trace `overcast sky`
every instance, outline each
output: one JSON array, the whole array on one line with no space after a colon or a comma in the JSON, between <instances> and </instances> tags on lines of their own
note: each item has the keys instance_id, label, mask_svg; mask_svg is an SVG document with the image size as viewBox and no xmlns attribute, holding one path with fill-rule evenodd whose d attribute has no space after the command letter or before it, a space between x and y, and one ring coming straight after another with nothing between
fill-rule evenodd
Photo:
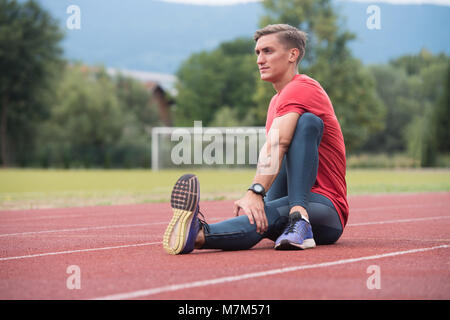
<instances>
[{"instance_id":1,"label":"overcast sky","mask_svg":"<svg viewBox=\"0 0 450 320\"><path fill-rule=\"evenodd\" d=\"M366 2L369 3L381 3L400 4L398 5L407 4L414 4L418 5L423 4L432 4L437 5L450 6L450 0L338 0L341 1ZM167 2L182 3L200 5L231 5L241 3L259 2L262 0L158 0L161 1Z\"/></svg>"}]
</instances>

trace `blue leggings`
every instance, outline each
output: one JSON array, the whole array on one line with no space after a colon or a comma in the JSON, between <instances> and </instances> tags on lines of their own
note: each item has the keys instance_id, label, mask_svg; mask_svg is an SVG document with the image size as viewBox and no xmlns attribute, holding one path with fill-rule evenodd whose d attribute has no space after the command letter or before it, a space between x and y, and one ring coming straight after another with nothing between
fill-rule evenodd
<instances>
[{"instance_id":1,"label":"blue leggings","mask_svg":"<svg viewBox=\"0 0 450 320\"><path fill-rule=\"evenodd\" d=\"M327 197L310 191L316 180L319 161L318 150L323 132L323 121L318 117L310 113L304 113L299 119L289 148L284 157L280 171L265 198L265 211L268 222L268 229L263 235L257 233L255 224L250 224L248 217L244 215L236 217L217 223L207 225L205 229L205 242L202 249L240 250L251 248L264 238L268 238L274 241L284 230L289 220L289 212L292 207L298 205L306 207L313 232L314 238L317 244L331 244L337 241L341 235L343 230L339 216L331 201Z\"/></svg>"}]
</instances>

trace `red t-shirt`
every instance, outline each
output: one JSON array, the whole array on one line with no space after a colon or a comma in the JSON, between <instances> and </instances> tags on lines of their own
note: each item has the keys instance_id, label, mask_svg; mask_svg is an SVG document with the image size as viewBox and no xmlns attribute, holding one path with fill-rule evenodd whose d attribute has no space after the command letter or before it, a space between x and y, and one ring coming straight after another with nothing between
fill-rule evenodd
<instances>
[{"instance_id":1,"label":"red t-shirt","mask_svg":"<svg viewBox=\"0 0 450 320\"><path fill-rule=\"evenodd\" d=\"M315 183L311 191L325 196L331 200L340 216L342 226L346 225L348 218L347 188L345 179L346 169L345 147L342 132L331 102L325 91L317 81L303 74L297 74L281 91L272 97L267 114L266 131L268 132L273 122L274 118L293 112L301 114L308 112L312 113L321 118L324 124L324 129L322 139L319 148L319 162L317 178Z\"/></svg>"}]
</instances>

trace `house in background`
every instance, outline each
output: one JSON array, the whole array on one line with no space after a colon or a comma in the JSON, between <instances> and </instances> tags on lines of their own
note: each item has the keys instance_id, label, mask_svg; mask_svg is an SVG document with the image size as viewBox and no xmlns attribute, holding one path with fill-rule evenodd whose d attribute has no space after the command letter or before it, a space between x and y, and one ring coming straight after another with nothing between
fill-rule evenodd
<instances>
[{"instance_id":1,"label":"house in background","mask_svg":"<svg viewBox=\"0 0 450 320\"><path fill-rule=\"evenodd\" d=\"M164 126L173 126L173 120L171 117L170 107L175 103L168 95L172 96L176 95L175 84L177 80L176 76L169 74L156 73L140 71L121 69L108 68L107 71L109 75L114 76L120 74L137 80L143 83L146 88L152 93L153 102L158 106L159 118Z\"/></svg>"}]
</instances>

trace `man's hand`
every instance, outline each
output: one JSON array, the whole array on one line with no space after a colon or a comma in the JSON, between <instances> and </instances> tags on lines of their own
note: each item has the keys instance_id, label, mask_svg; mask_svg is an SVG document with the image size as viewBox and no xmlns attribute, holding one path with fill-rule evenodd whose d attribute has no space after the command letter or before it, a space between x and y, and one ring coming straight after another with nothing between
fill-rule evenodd
<instances>
[{"instance_id":1,"label":"man's hand","mask_svg":"<svg viewBox=\"0 0 450 320\"><path fill-rule=\"evenodd\" d=\"M234 213L237 217L241 208L248 217L251 224L256 224L256 231L261 234L267 231L268 223L266 215L264 209L264 202L262 196L254 193L252 191L248 191L244 197L238 200L234 204Z\"/></svg>"},{"instance_id":2,"label":"man's hand","mask_svg":"<svg viewBox=\"0 0 450 320\"><path fill-rule=\"evenodd\" d=\"M285 115L275 118L267 137L266 142L262 148L259 156L256 175L252 183L259 183L264 186L265 190L269 190L272 184L279 172L283 158L290 145L300 114L294 112L290 112ZM251 224L256 224L256 231L261 234L267 231L268 227L268 223L264 208L264 203L261 195L256 194L249 190L244 197L234 203L234 213L237 217L241 208L247 216Z\"/></svg>"}]
</instances>

